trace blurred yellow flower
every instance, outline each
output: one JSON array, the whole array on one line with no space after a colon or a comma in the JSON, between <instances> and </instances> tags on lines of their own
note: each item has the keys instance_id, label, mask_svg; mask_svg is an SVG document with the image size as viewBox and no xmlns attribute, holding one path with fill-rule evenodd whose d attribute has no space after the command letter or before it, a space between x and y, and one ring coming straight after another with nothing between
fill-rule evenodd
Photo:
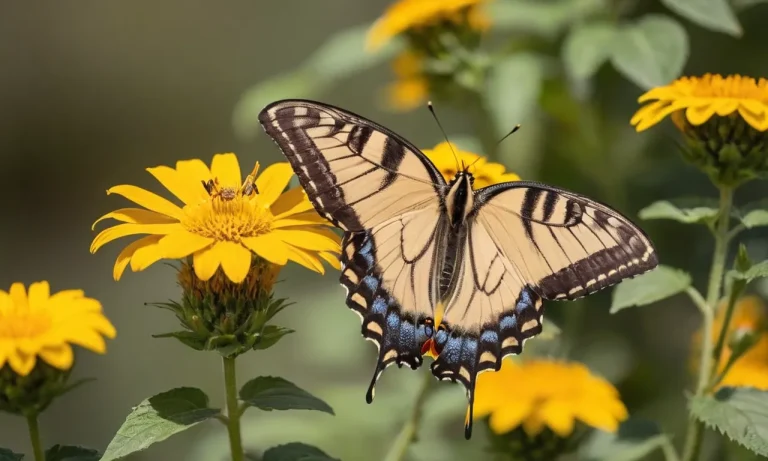
<instances>
[{"instance_id":1,"label":"blurred yellow flower","mask_svg":"<svg viewBox=\"0 0 768 461\"><path fill-rule=\"evenodd\" d=\"M488 27L490 21L478 7L487 0L398 0L375 22L369 32L367 40L369 49L377 49L394 37L408 30L429 26L439 21L461 19L461 14L466 14L466 20L474 30L483 30Z\"/></svg>"},{"instance_id":2,"label":"blurred yellow flower","mask_svg":"<svg viewBox=\"0 0 768 461\"><path fill-rule=\"evenodd\" d=\"M483 373L478 377L474 412L476 417L490 416L489 424L493 432L503 434L521 426L528 435L537 436L547 426L555 433L564 438L570 436L574 429L575 421L579 420L588 425L609 432L615 432L620 422L628 417L627 409L621 401L617 390L607 381L591 374L587 367L580 363L572 363L544 360L534 360L519 362L506 359L500 371Z\"/></svg>"},{"instance_id":3,"label":"blurred yellow flower","mask_svg":"<svg viewBox=\"0 0 768 461\"><path fill-rule=\"evenodd\" d=\"M686 121L695 127L701 125L715 115L722 116L738 113L742 119L758 131L768 131L768 80L732 75L725 77L715 74L706 74L701 77L682 77L668 85L652 89L641 96L637 101L641 103L652 101L638 110L630 122L638 132L657 124L668 115L673 114L673 120L680 129Z\"/></svg>"},{"instance_id":4,"label":"blurred yellow flower","mask_svg":"<svg viewBox=\"0 0 768 461\"><path fill-rule=\"evenodd\" d=\"M761 299L755 296L748 296L739 300L734 309L727 338L735 332L747 332L759 335L759 340L753 347L736 361L719 384L717 388L725 386L741 386L752 387L768 391L768 329L768 319L765 306ZM715 322L713 336L715 342L723 325L725 310L724 304L719 310L718 317ZM719 370L723 369L730 358L731 352L726 343L719 365Z\"/></svg>"},{"instance_id":5,"label":"blurred yellow flower","mask_svg":"<svg viewBox=\"0 0 768 461\"><path fill-rule=\"evenodd\" d=\"M483 157L477 154L470 152L461 150L452 143L442 142L437 145L432 149L422 150L425 154L435 165L447 181L452 180L457 173L457 157L459 163L458 167L473 165L470 171L474 177L474 188L477 189L504 182L521 180L517 174L505 172L504 165L497 163L489 162Z\"/></svg>"},{"instance_id":6,"label":"blurred yellow flower","mask_svg":"<svg viewBox=\"0 0 768 461\"><path fill-rule=\"evenodd\" d=\"M214 155L210 168L199 159L176 162L176 169L164 166L147 169L155 178L184 204L183 208L156 194L132 185L121 185L110 188L107 193L121 195L144 208L125 208L104 215L93 224L109 218L125 223L102 230L91 243L92 254L109 241L130 235L149 234L128 245L119 255L114 267L113 276L117 281L129 263L133 271L140 271L161 259L180 259L191 255L196 276L203 281L210 279L220 266L231 281L241 283L251 268L252 253L274 264L281 266L292 260L314 271L325 272L320 258L338 269L337 254L340 250L340 238L327 227L331 224L316 213L303 190L297 187L283 193L293 173L288 163L273 164L256 178L259 163L243 182L237 157L231 153Z\"/></svg>"},{"instance_id":7,"label":"blurred yellow flower","mask_svg":"<svg viewBox=\"0 0 768 461\"><path fill-rule=\"evenodd\" d=\"M429 86L428 79L422 73L422 56L416 52L410 51L405 51L393 60L392 67L397 79L394 83L390 84L387 90L387 98L390 108L401 111L406 111L414 109L420 106L426 102L429 94Z\"/></svg>"},{"instance_id":8,"label":"blurred yellow flower","mask_svg":"<svg viewBox=\"0 0 768 461\"><path fill-rule=\"evenodd\" d=\"M22 283L13 283L8 292L0 290L0 369L7 363L16 374L26 377L35 366L38 357L50 365L61 370L68 370L73 365L73 352L70 344L75 344L95 352L102 354L107 350L102 335L110 339L116 336L115 328L103 314L101 305L97 300L85 297L82 290L64 290L51 296L48 282L43 281L30 284L28 293Z\"/></svg>"}]
</instances>

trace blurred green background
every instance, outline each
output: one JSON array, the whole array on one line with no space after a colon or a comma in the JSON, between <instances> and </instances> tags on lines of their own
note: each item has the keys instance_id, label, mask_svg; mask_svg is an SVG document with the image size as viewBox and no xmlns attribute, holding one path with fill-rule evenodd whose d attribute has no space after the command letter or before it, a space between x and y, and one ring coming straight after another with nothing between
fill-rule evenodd
<instances>
[{"instance_id":1,"label":"blurred green background","mask_svg":"<svg viewBox=\"0 0 768 461\"><path fill-rule=\"evenodd\" d=\"M223 405L221 364L218 355L194 352L171 340L152 339L149 335L178 329L173 316L142 304L179 297L173 268L158 263L141 273L126 272L119 284L112 280L112 263L125 242L112 243L95 255L88 254L93 220L128 203L104 193L111 185L133 184L162 192L144 168L195 157L208 162L215 152L236 152L244 165L281 161L279 150L264 137L238 137L233 126L233 112L242 95L255 83L295 68L335 31L371 22L387 8L387 0L305 0L212 2L197 0L99 2L75 1L4 2L0 19L0 210L0 287L48 279L53 291L77 287L100 300L119 333L104 356L78 352L74 376L98 378L59 400L41 418L44 444L79 444L103 450L133 406L150 395L181 385L198 386ZM256 375L279 374L332 404L337 416L304 412L268 413L252 410L246 414L243 435L247 447L258 451L279 442L305 441L345 460L380 459L405 418L422 373L391 368L383 375L374 404L366 405L363 397L373 368L375 347L361 339L358 317L346 308L334 272L322 277L292 265L282 272L278 293L297 303L276 318L276 323L298 330L267 352L247 354L238 361L240 383ZM638 210L654 200L683 195L715 195L709 181L678 158L670 122L651 133L635 134L628 124L642 90L605 65L593 80L591 107L610 125L598 154L584 147L567 126L538 110L522 121L523 130L505 142L503 163L526 178L541 180L606 201L635 218ZM657 419L679 444L686 417L682 391L688 380L689 346L700 319L689 300L679 296L650 307L608 316L610 290L575 303L549 303L547 317L566 330L568 343L542 339L529 343L533 352L583 361L616 384L633 415ZM768 75L768 5L758 5L739 17L746 34L739 39L711 32L682 20L689 34L691 54L684 73L740 73L756 77ZM374 119L427 149L442 141L442 135L426 109L396 114L381 105L380 90L394 76L385 62L339 82L315 97ZM469 443L461 437L465 399L461 387L443 382L428 404L421 435L414 452L426 460L463 459L464 453L477 455L486 443L480 430ZM705 229L652 220L643 225L657 245L662 263L688 268L702 284L708 268L712 243ZM216 461L226 457L226 431L214 422L183 433L129 459ZM30 452L23 419L0 413L0 446ZM473 125L468 113L436 108L450 137L471 134ZM768 258L766 235L754 230L743 235L753 260ZM762 198L768 190L759 182L740 189L737 203ZM556 88L545 84L541 107L566 107ZM638 11L664 11L657 2L639 1ZM547 46L560 46L555 38Z\"/></svg>"}]
</instances>

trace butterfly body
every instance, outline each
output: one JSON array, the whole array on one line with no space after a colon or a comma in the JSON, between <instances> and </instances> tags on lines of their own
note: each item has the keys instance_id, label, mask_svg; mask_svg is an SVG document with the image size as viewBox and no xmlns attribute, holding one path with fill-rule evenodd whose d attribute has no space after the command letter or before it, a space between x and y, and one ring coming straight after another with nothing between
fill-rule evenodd
<instances>
[{"instance_id":1,"label":"butterfly body","mask_svg":"<svg viewBox=\"0 0 768 461\"><path fill-rule=\"evenodd\" d=\"M369 403L373 400L376 382L385 368L393 363L418 368L425 350L434 348L437 355L430 369L439 380L459 381L466 387L470 404L465 434L471 435L471 412L477 375L483 371L500 369L504 356L521 353L524 342L542 331L543 300L566 300L579 298L656 267L657 258L650 240L633 223L612 208L580 195L537 182L515 181L474 189L472 173L465 167L449 183L419 149L386 128L347 111L322 103L300 100L284 100L268 105L259 115L262 126L283 151L317 211L343 230L340 282L347 291L347 305L362 317L362 335L376 344L380 352L366 398Z\"/></svg>"}]
</instances>

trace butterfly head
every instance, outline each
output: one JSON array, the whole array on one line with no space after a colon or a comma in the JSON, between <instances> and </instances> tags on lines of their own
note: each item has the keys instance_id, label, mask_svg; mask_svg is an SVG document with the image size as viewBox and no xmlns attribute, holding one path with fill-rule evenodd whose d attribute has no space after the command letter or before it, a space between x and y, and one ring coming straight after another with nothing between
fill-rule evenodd
<instances>
[{"instance_id":1,"label":"butterfly head","mask_svg":"<svg viewBox=\"0 0 768 461\"><path fill-rule=\"evenodd\" d=\"M458 172L449 184L448 194L446 194L445 203L452 225L456 227L463 223L466 218L472 210L474 205L474 190L473 192L474 177L465 166L463 170Z\"/></svg>"}]
</instances>

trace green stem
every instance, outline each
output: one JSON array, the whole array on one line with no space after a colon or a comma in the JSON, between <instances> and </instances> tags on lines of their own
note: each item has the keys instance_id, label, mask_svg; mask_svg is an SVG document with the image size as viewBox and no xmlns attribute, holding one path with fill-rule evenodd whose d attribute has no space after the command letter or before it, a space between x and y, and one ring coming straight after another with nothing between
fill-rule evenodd
<instances>
[{"instance_id":1,"label":"green stem","mask_svg":"<svg viewBox=\"0 0 768 461\"><path fill-rule=\"evenodd\" d=\"M42 449L39 427L38 423L37 414L33 413L26 416L30 436L30 440L32 445L34 456L35 461L44 461L44 453Z\"/></svg>"},{"instance_id":2,"label":"green stem","mask_svg":"<svg viewBox=\"0 0 768 461\"><path fill-rule=\"evenodd\" d=\"M241 437L240 420L241 414L237 394L236 365L234 357L224 357L223 360L226 398L227 412L228 417L227 424L232 461L244 461L244 454Z\"/></svg>"},{"instance_id":3,"label":"green stem","mask_svg":"<svg viewBox=\"0 0 768 461\"><path fill-rule=\"evenodd\" d=\"M431 373L424 373L424 378L413 405L409 419L406 421L391 448L384 459L387 461L400 461L404 459L411 444L417 439L418 429L421 419L424 405L430 389L434 381Z\"/></svg>"},{"instance_id":4,"label":"green stem","mask_svg":"<svg viewBox=\"0 0 768 461\"><path fill-rule=\"evenodd\" d=\"M709 277L706 304L707 309L704 313L702 336L702 344L698 378L695 395L700 396L706 392L711 378L713 355L713 343L712 338L715 313L720 297L728 246L729 220L731 211L733 192L729 187L720 186L720 202L717 225L714 231L715 243L714 253ZM704 424L692 417L689 421L682 461L695 461L698 457L703 435Z\"/></svg>"},{"instance_id":5,"label":"green stem","mask_svg":"<svg viewBox=\"0 0 768 461\"><path fill-rule=\"evenodd\" d=\"M713 354L713 361L710 372L710 377L716 376L718 367L723 349L724 349L736 303L740 295L742 290L732 287L731 292L729 296L724 319L719 334L718 340L715 346ZM723 374L726 373L724 369Z\"/></svg>"}]
</instances>

